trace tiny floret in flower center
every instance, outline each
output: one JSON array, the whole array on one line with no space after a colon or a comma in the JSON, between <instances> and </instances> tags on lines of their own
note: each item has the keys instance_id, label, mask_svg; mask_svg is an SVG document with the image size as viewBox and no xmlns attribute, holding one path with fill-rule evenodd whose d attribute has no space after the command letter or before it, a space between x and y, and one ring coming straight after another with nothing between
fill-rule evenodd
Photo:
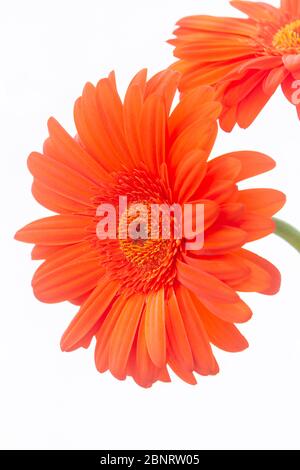
<instances>
[{"instance_id":1,"label":"tiny floret in flower center","mask_svg":"<svg viewBox=\"0 0 300 470\"><path fill-rule=\"evenodd\" d=\"M293 52L300 53L300 18L288 24L283 27L274 35L272 45L278 50L282 52Z\"/></svg>"}]
</instances>

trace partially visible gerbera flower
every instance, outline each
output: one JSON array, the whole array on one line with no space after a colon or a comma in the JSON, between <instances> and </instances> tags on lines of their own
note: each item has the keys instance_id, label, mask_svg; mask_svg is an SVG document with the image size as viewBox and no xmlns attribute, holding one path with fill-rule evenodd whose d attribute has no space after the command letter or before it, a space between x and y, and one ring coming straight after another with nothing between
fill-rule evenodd
<instances>
[{"instance_id":1,"label":"partially visible gerbera flower","mask_svg":"<svg viewBox=\"0 0 300 470\"><path fill-rule=\"evenodd\" d=\"M271 216L281 208L285 199L283 193L270 189L238 190L238 182L272 169L275 163L268 156L255 152L233 152L208 161L217 133L217 121L221 108L215 97L215 91L209 87L203 87L185 95L181 102L170 112L179 79L177 72L162 71L147 81L145 71L141 71L132 79L123 103L118 94L113 73L98 82L96 87L88 83L75 105L74 115L78 134L74 139L52 117L49 121L49 138L45 141L43 154L35 152L29 156L28 165L34 179L32 190L35 198L43 205L58 214L33 222L16 233L17 240L36 244L32 253L32 259L45 259L34 275L32 282L35 297L44 302L53 303L67 300L82 306L62 337L61 347L65 352L89 345L96 336L95 362L100 373L109 369L118 380L131 375L138 384L147 388L157 380L170 381L167 365L187 383L195 384L194 371L202 375L217 374L218 368L210 343L228 351L242 351L248 344L233 323L246 322L251 316L251 310L240 298L236 291L275 294L280 286L280 276L276 268L266 260L243 248L244 244L273 233L274 225ZM97 231L99 220L97 209L101 203L115 204L121 194L127 196L128 204L177 203L181 207L188 202L204 204L204 248L194 252L186 248L185 239L162 238L137 241L120 235L115 239L99 239Z\"/></svg>"},{"instance_id":2,"label":"partially visible gerbera flower","mask_svg":"<svg viewBox=\"0 0 300 470\"><path fill-rule=\"evenodd\" d=\"M281 6L277 8L262 2L242 1L234 0L229 3L250 17L246 19L206 16L192 16L181 19L175 32L176 38L169 41L175 48L174 55L180 59L172 67L184 74L179 87L183 92L202 85L216 85L223 105L223 109L220 119L221 128L230 132L236 123L243 128L247 128L254 120L280 85L287 99L295 105L300 119L300 0L281 0Z\"/></svg>"}]
</instances>

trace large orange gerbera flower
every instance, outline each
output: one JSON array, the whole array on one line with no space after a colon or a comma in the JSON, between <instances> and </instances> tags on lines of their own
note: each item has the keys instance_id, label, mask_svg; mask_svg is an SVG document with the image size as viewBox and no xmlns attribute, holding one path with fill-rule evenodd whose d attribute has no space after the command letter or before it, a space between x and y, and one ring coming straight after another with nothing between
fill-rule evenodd
<instances>
[{"instance_id":1,"label":"large orange gerbera flower","mask_svg":"<svg viewBox=\"0 0 300 470\"><path fill-rule=\"evenodd\" d=\"M280 85L287 99L297 107L298 115L300 120L300 0L281 0L281 7L277 8L261 2L257 3L248 1L230 1L232 5L248 15L250 19L204 16L192 16L181 19L178 23L179 27L174 33L178 38L168 41L176 47L174 53L180 60L172 66L183 73L180 89L185 91L201 85L216 85L223 104L223 111L220 118L220 124L225 131L231 131L236 123L242 128L246 128L251 124Z\"/></svg>"},{"instance_id":2,"label":"large orange gerbera flower","mask_svg":"<svg viewBox=\"0 0 300 470\"><path fill-rule=\"evenodd\" d=\"M146 82L146 71L141 71L133 78L122 103L116 88L114 73L99 81L96 87L88 83L75 105L74 115L78 134L74 139L52 118L48 121L49 137L45 142L42 154L35 152L29 156L28 165L34 179L32 190L35 197L41 204L58 214L33 222L17 232L16 239L34 244L32 259L46 259L37 270L32 281L34 293L40 301L52 303L68 300L82 306L62 337L61 347L65 352L89 345L96 336L95 362L100 373L109 369L119 380L131 375L138 384L147 387L158 380L169 381L167 365L181 378L191 384L195 383L193 371L203 375L215 374L219 371L210 343L228 351L240 351L247 347L247 342L233 324L247 321L251 316L250 308L238 297L237 291L274 294L280 286L280 276L276 268L267 261L242 247L246 243L270 234L275 229L271 217L284 203L284 194L270 189L238 190L238 182L272 169L275 163L267 156L254 152L235 152L207 161L217 134L217 121L221 108L215 100L215 91L209 87L203 87L186 95L170 114L170 110L178 84L178 73L164 70ZM183 204L190 201L203 203L205 211L205 240L203 250L187 251L184 240L156 238L138 243L130 238L98 240L97 231L99 218L96 214L100 203L114 203L119 195L127 195L128 204L160 202Z\"/></svg>"}]
</instances>

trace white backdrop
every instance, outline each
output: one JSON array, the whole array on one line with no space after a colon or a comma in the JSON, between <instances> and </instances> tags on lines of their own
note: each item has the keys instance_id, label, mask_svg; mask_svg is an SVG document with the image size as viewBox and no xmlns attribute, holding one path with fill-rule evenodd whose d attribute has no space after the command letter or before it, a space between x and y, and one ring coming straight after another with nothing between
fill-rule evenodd
<instances>
[{"instance_id":1,"label":"white backdrop","mask_svg":"<svg viewBox=\"0 0 300 470\"><path fill-rule=\"evenodd\" d=\"M108 373L101 375L96 371L93 360L93 348L63 354L59 347L60 336L76 311L76 307L66 303L51 305L39 303L32 294L30 283L36 264L30 260L30 246L13 241L14 232L26 223L46 214L46 210L36 203L30 193L31 177L26 167L26 156L33 150L40 150L46 135L46 120L52 114L70 131L74 132L71 107L86 81L95 82L114 68L122 92L134 73L146 65L152 74L172 62L172 48L163 42L171 36L176 20L189 14L238 15L225 0L167 0L150 2L145 0L12 0L0 2L0 40L1 48L0 99L1 159L1 241L0 412L0 447L8 449L208 449L299 448L300 343L299 338L300 325L299 288L300 256L282 241L274 236L252 244L253 250L268 258L278 266L283 276L282 290L278 295L270 298L252 294L244 296L254 310L254 318L241 328L251 344L249 349L237 355L216 351L221 370L217 377L199 379L199 385L192 387L175 378L172 384L157 384L149 390L141 389L130 380L119 382ZM278 161L277 169L250 182L254 186L275 187L287 193L288 201L280 216L300 227L299 199L300 195L299 123L295 111L279 91L251 128L245 131L237 129L229 135L220 132L214 155L233 150L257 150L267 153Z\"/></svg>"}]
</instances>

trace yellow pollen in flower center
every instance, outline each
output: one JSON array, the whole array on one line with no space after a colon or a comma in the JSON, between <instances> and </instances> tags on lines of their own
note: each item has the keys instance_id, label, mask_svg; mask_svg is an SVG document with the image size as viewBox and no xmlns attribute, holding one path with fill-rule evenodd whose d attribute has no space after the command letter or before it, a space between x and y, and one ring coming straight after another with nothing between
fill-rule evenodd
<instances>
[{"instance_id":1,"label":"yellow pollen in flower center","mask_svg":"<svg viewBox=\"0 0 300 470\"><path fill-rule=\"evenodd\" d=\"M277 49L283 52L288 51L293 51L300 52L300 19L299 19L283 27L274 35L272 45Z\"/></svg>"},{"instance_id":2,"label":"yellow pollen in flower center","mask_svg":"<svg viewBox=\"0 0 300 470\"><path fill-rule=\"evenodd\" d=\"M161 226L157 227L158 232L155 238L151 238L151 213L150 206L147 206L146 213L142 214L140 213L137 221L137 216L131 214L126 211L121 218L118 233L119 245L127 260L136 265L143 268L154 270L169 264L176 252L179 244L179 240L175 240L171 236L165 239L162 235L162 230ZM135 223L135 232L142 235L138 238L134 239L130 233L130 227Z\"/></svg>"}]
</instances>

